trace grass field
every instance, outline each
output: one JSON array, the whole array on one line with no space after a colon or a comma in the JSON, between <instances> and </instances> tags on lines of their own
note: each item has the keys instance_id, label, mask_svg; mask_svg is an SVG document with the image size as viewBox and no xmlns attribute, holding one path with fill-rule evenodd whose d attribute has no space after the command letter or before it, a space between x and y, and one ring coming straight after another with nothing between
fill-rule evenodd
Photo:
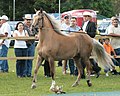
<instances>
[{"instance_id":1,"label":"grass field","mask_svg":"<svg viewBox=\"0 0 120 96\"><path fill-rule=\"evenodd\" d=\"M32 89L30 88L32 83L32 78L17 78L16 76L15 67L15 60L9 60L9 73L0 73L0 96L45 96L49 94L55 94L51 92L50 93L49 88L51 84L51 78L45 78L43 75L43 67L40 67L39 73L38 74L37 83L37 87L36 89ZM77 77L73 77L68 74L66 75L62 75L62 68L60 67L56 67L56 83L59 85L63 85L63 90L70 94L70 93L87 92L107 92L116 91L120 91L120 75L115 76L110 74L109 78L108 76L107 78L103 72L102 72L99 78L91 77L92 82L93 86L92 87L88 87L85 80L82 79L79 86L75 87L71 87L71 86L74 82L76 78ZM14 52L12 48L10 48L8 56L14 56ZM33 69L34 69L35 61L34 59ZM119 68L118 71L120 71Z\"/></svg>"}]
</instances>

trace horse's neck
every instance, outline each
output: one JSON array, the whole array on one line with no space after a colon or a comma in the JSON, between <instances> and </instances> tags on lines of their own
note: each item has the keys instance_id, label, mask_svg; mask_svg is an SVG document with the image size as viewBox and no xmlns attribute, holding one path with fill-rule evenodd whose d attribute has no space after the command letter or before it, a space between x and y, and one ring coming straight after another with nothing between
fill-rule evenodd
<instances>
[{"instance_id":1,"label":"horse's neck","mask_svg":"<svg viewBox=\"0 0 120 96\"><path fill-rule=\"evenodd\" d=\"M48 26L45 26L41 31L40 29L39 36L40 40L39 38L40 43L47 42L51 40L54 33L52 31L54 30L49 29Z\"/></svg>"},{"instance_id":2,"label":"horse's neck","mask_svg":"<svg viewBox=\"0 0 120 96\"><path fill-rule=\"evenodd\" d=\"M44 29L52 30L53 28L52 24L51 23L47 17L45 15L44 20Z\"/></svg>"},{"instance_id":3,"label":"horse's neck","mask_svg":"<svg viewBox=\"0 0 120 96\"><path fill-rule=\"evenodd\" d=\"M55 32L52 25L46 16L44 18L44 24L43 22L44 26L43 24L43 29L41 29L39 35L40 41L41 43L51 41L54 35L55 37L57 33Z\"/></svg>"}]
</instances>

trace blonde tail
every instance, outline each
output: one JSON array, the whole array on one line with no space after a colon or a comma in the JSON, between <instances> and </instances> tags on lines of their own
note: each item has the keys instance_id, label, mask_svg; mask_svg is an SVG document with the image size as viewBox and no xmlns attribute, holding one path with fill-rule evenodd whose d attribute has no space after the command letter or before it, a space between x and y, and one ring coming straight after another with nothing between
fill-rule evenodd
<instances>
[{"instance_id":1,"label":"blonde tail","mask_svg":"<svg viewBox=\"0 0 120 96\"><path fill-rule=\"evenodd\" d=\"M93 50L92 50L94 57L95 55L98 62L98 64L102 66L103 68L108 69L112 69L114 65L112 59L111 60L112 56L109 55L105 50L102 44L97 41L98 40L93 39Z\"/></svg>"}]
</instances>

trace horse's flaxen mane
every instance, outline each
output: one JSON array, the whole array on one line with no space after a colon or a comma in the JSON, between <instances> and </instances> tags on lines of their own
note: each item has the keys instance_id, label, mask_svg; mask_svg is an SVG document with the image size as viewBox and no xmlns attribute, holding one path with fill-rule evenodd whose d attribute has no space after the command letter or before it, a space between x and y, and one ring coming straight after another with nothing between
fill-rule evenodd
<instances>
[{"instance_id":1,"label":"horse's flaxen mane","mask_svg":"<svg viewBox=\"0 0 120 96\"><path fill-rule=\"evenodd\" d=\"M54 30L56 31L54 32L58 32L56 33L63 35L60 30L62 30L59 28L61 28L58 22L56 22L55 18L52 16L48 14L44 11L43 11L46 16L52 25Z\"/></svg>"}]
</instances>

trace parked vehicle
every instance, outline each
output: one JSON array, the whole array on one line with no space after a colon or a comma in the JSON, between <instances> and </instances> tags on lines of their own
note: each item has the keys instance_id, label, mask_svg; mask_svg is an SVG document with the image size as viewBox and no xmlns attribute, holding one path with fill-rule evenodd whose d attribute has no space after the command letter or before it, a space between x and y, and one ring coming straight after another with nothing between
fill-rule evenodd
<instances>
[{"instance_id":1,"label":"parked vehicle","mask_svg":"<svg viewBox=\"0 0 120 96\"><path fill-rule=\"evenodd\" d=\"M107 35L107 28L111 23L111 19L109 18L105 19L103 19L103 20L98 26L98 30L101 35Z\"/></svg>"}]
</instances>

